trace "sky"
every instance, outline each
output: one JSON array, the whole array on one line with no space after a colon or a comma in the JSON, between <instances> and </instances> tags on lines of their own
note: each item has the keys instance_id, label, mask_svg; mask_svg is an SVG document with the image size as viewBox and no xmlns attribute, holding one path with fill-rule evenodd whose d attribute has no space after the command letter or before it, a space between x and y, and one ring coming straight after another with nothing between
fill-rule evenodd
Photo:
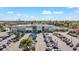
<instances>
[{"instance_id":1,"label":"sky","mask_svg":"<svg viewBox=\"0 0 79 59\"><path fill-rule=\"evenodd\" d=\"M26 21L31 20L53 20L51 21L56 20L72 20L70 21L77 20L75 21L79 20L79 8L77 7L0 7L0 21L10 21L21 20L25 21L28 20Z\"/></svg>"}]
</instances>

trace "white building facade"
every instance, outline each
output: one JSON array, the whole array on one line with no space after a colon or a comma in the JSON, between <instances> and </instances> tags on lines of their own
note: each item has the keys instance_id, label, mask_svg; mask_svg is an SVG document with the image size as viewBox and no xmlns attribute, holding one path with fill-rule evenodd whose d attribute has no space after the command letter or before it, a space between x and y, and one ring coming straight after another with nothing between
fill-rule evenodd
<instances>
[{"instance_id":1,"label":"white building facade","mask_svg":"<svg viewBox=\"0 0 79 59\"><path fill-rule=\"evenodd\" d=\"M53 25L46 25L40 24L37 24L33 25L15 25L12 27L14 32L18 32L16 31L23 32L52 32L53 30Z\"/></svg>"}]
</instances>

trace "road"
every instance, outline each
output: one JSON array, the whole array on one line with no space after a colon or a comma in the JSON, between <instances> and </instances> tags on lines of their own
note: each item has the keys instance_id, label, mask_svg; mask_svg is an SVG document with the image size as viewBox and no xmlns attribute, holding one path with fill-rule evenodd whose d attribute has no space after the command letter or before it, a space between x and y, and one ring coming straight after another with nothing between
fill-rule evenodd
<instances>
[{"instance_id":1,"label":"road","mask_svg":"<svg viewBox=\"0 0 79 59\"><path fill-rule=\"evenodd\" d=\"M53 35L51 34L53 33L49 33L49 36L51 36L53 41L58 42L58 44L59 48L63 51L72 51L73 49L72 48L68 46L62 41L57 37Z\"/></svg>"},{"instance_id":2,"label":"road","mask_svg":"<svg viewBox=\"0 0 79 59\"><path fill-rule=\"evenodd\" d=\"M45 44L44 39L42 33L38 34L36 39L37 41L36 46L35 44L36 50L37 51L45 51L46 47L46 42Z\"/></svg>"}]
</instances>

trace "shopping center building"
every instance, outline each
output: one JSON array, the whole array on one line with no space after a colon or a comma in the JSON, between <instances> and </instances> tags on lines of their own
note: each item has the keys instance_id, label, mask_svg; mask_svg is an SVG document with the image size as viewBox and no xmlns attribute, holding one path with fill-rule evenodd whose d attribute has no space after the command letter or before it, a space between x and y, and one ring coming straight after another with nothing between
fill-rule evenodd
<instances>
[{"instance_id":1,"label":"shopping center building","mask_svg":"<svg viewBox=\"0 0 79 59\"><path fill-rule=\"evenodd\" d=\"M31 24L27 24L29 25L13 25L12 27L14 32L52 32L54 27L53 25L41 24L33 24L35 25Z\"/></svg>"}]
</instances>

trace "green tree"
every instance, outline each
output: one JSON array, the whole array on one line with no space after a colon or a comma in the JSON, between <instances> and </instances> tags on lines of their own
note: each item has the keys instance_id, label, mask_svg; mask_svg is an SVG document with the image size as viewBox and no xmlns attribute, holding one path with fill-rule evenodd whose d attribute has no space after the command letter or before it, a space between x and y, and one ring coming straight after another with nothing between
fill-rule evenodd
<instances>
[{"instance_id":1,"label":"green tree","mask_svg":"<svg viewBox=\"0 0 79 59\"><path fill-rule=\"evenodd\" d=\"M22 48L24 50L29 51L30 49L31 44L32 46L32 37L31 36L26 39L23 39L20 43L19 48Z\"/></svg>"},{"instance_id":2,"label":"green tree","mask_svg":"<svg viewBox=\"0 0 79 59\"><path fill-rule=\"evenodd\" d=\"M16 32L15 35L15 40L18 41L19 41L19 40L21 37L21 33L20 32Z\"/></svg>"},{"instance_id":3,"label":"green tree","mask_svg":"<svg viewBox=\"0 0 79 59\"><path fill-rule=\"evenodd\" d=\"M0 32L4 31L3 30L3 28L1 24L0 25Z\"/></svg>"}]
</instances>

